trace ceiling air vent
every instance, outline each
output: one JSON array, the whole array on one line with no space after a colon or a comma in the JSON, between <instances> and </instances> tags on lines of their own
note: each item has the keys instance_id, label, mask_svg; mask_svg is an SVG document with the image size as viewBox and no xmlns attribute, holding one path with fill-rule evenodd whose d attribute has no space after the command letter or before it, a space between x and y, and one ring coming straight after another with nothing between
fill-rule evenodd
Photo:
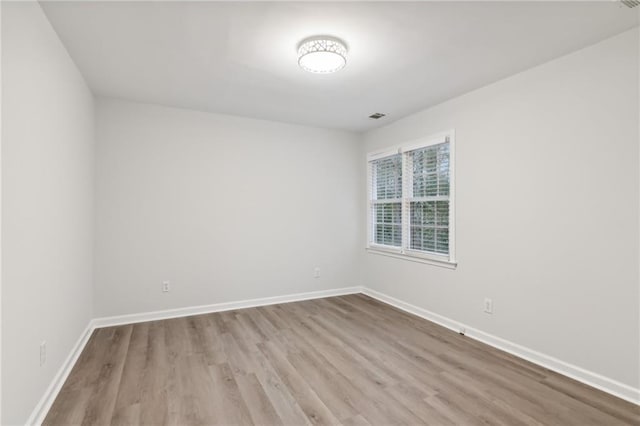
<instances>
[{"instance_id":1,"label":"ceiling air vent","mask_svg":"<svg viewBox=\"0 0 640 426\"><path fill-rule=\"evenodd\" d=\"M379 119L385 116L386 116L386 114L380 113L373 113L373 114L369 116L369 118L374 119Z\"/></svg>"},{"instance_id":2,"label":"ceiling air vent","mask_svg":"<svg viewBox=\"0 0 640 426\"><path fill-rule=\"evenodd\" d=\"M633 8L639 6L640 4L640 0L620 0L621 3L629 8Z\"/></svg>"}]
</instances>

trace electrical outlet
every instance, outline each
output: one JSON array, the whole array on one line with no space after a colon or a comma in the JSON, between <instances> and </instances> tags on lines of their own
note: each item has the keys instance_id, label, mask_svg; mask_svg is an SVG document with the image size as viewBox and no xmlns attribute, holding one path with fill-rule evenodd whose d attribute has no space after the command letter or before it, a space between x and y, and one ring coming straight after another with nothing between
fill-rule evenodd
<instances>
[{"instance_id":1,"label":"electrical outlet","mask_svg":"<svg viewBox=\"0 0 640 426\"><path fill-rule=\"evenodd\" d=\"M484 312L490 314L494 313L493 312L493 304L492 299L488 298L485 298L484 301Z\"/></svg>"},{"instance_id":2,"label":"electrical outlet","mask_svg":"<svg viewBox=\"0 0 640 426\"><path fill-rule=\"evenodd\" d=\"M40 366L43 366L46 362L46 341L42 341L40 345Z\"/></svg>"},{"instance_id":3,"label":"electrical outlet","mask_svg":"<svg viewBox=\"0 0 640 426\"><path fill-rule=\"evenodd\" d=\"M165 292L169 292L170 290L170 281L163 281L162 284L162 291Z\"/></svg>"},{"instance_id":4,"label":"electrical outlet","mask_svg":"<svg viewBox=\"0 0 640 426\"><path fill-rule=\"evenodd\" d=\"M320 276L320 269L319 267L315 267L314 270L314 278L319 278Z\"/></svg>"}]
</instances>

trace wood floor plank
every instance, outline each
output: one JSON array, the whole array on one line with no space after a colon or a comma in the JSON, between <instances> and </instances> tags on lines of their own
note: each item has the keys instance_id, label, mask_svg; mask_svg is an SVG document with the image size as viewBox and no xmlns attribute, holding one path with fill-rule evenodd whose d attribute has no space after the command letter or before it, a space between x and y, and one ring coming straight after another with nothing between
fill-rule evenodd
<instances>
[{"instance_id":1,"label":"wood floor plank","mask_svg":"<svg viewBox=\"0 0 640 426\"><path fill-rule=\"evenodd\" d=\"M347 384L349 382L352 405L356 408L367 418L371 417L375 421L390 424L417 424L421 423L420 419L411 412L406 410L396 403L392 395L385 394L381 384L369 379L367 375L356 369L356 363L345 365L329 351L319 349L316 345L317 341L313 338L319 336L310 330L304 320L300 319L297 326L293 326L292 331L297 334L298 342L306 341L317 353L321 353L337 372L341 376L347 379ZM366 394L362 391L366 389Z\"/></svg>"},{"instance_id":2,"label":"wood floor plank","mask_svg":"<svg viewBox=\"0 0 640 426\"><path fill-rule=\"evenodd\" d=\"M289 347L295 346L296 350L288 350L287 358L306 380L325 404L330 407L336 417L340 420L358 415L358 411L355 407L353 399L355 395L352 391L353 385L320 354L316 352L314 348L308 345L306 341L299 341L290 329L280 331L280 342L287 342L282 345Z\"/></svg>"},{"instance_id":3,"label":"wood floor plank","mask_svg":"<svg viewBox=\"0 0 640 426\"><path fill-rule=\"evenodd\" d=\"M216 413L217 420L209 420L201 424L247 425L252 424L250 412L241 394L232 371L228 364L223 364L208 367L212 378L212 391L208 393L214 398L206 398L209 402L213 401L211 409Z\"/></svg>"},{"instance_id":4,"label":"wood floor plank","mask_svg":"<svg viewBox=\"0 0 640 426\"><path fill-rule=\"evenodd\" d=\"M436 394L426 394L420 389L404 383L398 383L388 389L388 392L398 396L397 399L400 404L420 418L425 424L452 425L456 424L453 420L448 418L424 402L425 399Z\"/></svg>"},{"instance_id":5,"label":"wood floor plank","mask_svg":"<svg viewBox=\"0 0 640 426\"><path fill-rule=\"evenodd\" d=\"M114 409L123 371L133 326L128 325L110 329L109 346L105 354L103 363L100 368L98 377L94 386L90 390L91 396L81 424L105 424L110 423Z\"/></svg>"},{"instance_id":6,"label":"wood floor plank","mask_svg":"<svg viewBox=\"0 0 640 426\"><path fill-rule=\"evenodd\" d=\"M140 423L140 419L135 416L139 414L139 403L142 392L142 387L143 379L147 364L147 346L149 342L148 333L149 327L149 323L143 323L132 326L132 333L129 342L129 346L125 360L121 380L118 387L118 392L114 409L112 423L119 424L136 424Z\"/></svg>"},{"instance_id":7,"label":"wood floor plank","mask_svg":"<svg viewBox=\"0 0 640 426\"><path fill-rule=\"evenodd\" d=\"M295 397L282 381L266 358L259 352L254 355L257 363L261 368L258 369L256 375L278 415L285 425L311 425L311 423L298 402Z\"/></svg>"},{"instance_id":8,"label":"wood floor plank","mask_svg":"<svg viewBox=\"0 0 640 426\"><path fill-rule=\"evenodd\" d=\"M363 295L352 295L98 329L92 335L44 421L44 425L250 425L308 425L331 424L360 425L422 424L439 425L640 425L640 407L624 401L392 307Z\"/></svg>"},{"instance_id":9,"label":"wood floor plank","mask_svg":"<svg viewBox=\"0 0 640 426\"><path fill-rule=\"evenodd\" d=\"M254 374L260 383L279 418L286 424L311 424L293 395L276 372L271 364L256 346L246 341L242 335L237 333L242 331L237 327L231 325L228 329L231 333L224 333L222 337L228 357L230 367L236 376Z\"/></svg>"},{"instance_id":10,"label":"wood floor plank","mask_svg":"<svg viewBox=\"0 0 640 426\"><path fill-rule=\"evenodd\" d=\"M356 370L362 378L374 386L379 386L383 387L396 381L391 377L372 364L369 360L350 348L341 341L330 334L325 332L312 321L312 317L308 317L303 320L299 321L298 326L292 328L299 333L300 337L307 340L311 346L321 353L334 365L341 365L343 370Z\"/></svg>"},{"instance_id":11,"label":"wood floor plank","mask_svg":"<svg viewBox=\"0 0 640 426\"><path fill-rule=\"evenodd\" d=\"M346 426L371 426L371 425L362 415L358 415L347 419L342 423Z\"/></svg>"},{"instance_id":12,"label":"wood floor plank","mask_svg":"<svg viewBox=\"0 0 640 426\"><path fill-rule=\"evenodd\" d=\"M169 349L166 338L167 322L154 321L148 323L148 340L146 350L144 354L146 365L140 384L141 391L139 398L141 409L139 414L140 424L170 424L169 393L176 390L171 367L168 357ZM175 413L175 408L171 411Z\"/></svg>"},{"instance_id":13,"label":"wood floor plank","mask_svg":"<svg viewBox=\"0 0 640 426\"><path fill-rule=\"evenodd\" d=\"M629 411L629 407L627 403L611 395L594 393L592 388L586 385L556 374L551 374L542 380L542 384L582 402L585 403L622 421L632 423L636 422L640 424L640 407L635 407L635 410Z\"/></svg>"},{"instance_id":14,"label":"wood floor plank","mask_svg":"<svg viewBox=\"0 0 640 426\"><path fill-rule=\"evenodd\" d=\"M272 404L255 374L251 373L252 374L240 375L235 376L236 382L249 411L253 423L257 425L280 425L284 424Z\"/></svg>"},{"instance_id":15,"label":"wood floor plank","mask_svg":"<svg viewBox=\"0 0 640 426\"><path fill-rule=\"evenodd\" d=\"M265 342L258 345L259 348L272 365L283 382L295 397L298 403L311 423L315 425L328 425L340 423L334 415L326 406L295 368L289 362L286 358L286 356L278 346L272 342Z\"/></svg>"}]
</instances>

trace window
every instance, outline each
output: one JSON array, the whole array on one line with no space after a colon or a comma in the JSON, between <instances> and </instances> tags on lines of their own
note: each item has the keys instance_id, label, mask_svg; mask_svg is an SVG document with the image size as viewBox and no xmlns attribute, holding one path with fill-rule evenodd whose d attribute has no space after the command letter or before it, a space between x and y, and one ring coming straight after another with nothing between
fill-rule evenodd
<instances>
[{"instance_id":1,"label":"window","mask_svg":"<svg viewBox=\"0 0 640 426\"><path fill-rule=\"evenodd\" d=\"M368 249L373 251L450 265L455 265L454 248L454 186L453 163L453 131L437 136L385 151L368 154L369 216Z\"/></svg>"}]
</instances>

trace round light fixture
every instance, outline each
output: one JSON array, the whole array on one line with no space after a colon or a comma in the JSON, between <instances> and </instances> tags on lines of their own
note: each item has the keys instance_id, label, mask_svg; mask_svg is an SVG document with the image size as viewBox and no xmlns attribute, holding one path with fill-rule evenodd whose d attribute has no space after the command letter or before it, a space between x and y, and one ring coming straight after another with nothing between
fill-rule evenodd
<instances>
[{"instance_id":1,"label":"round light fixture","mask_svg":"<svg viewBox=\"0 0 640 426\"><path fill-rule=\"evenodd\" d=\"M346 45L340 40L334 37L322 36L317 36L305 39L300 44L298 50L298 63L302 69L315 73L331 73L341 70L346 64L346 56L347 52Z\"/></svg>"}]
</instances>

